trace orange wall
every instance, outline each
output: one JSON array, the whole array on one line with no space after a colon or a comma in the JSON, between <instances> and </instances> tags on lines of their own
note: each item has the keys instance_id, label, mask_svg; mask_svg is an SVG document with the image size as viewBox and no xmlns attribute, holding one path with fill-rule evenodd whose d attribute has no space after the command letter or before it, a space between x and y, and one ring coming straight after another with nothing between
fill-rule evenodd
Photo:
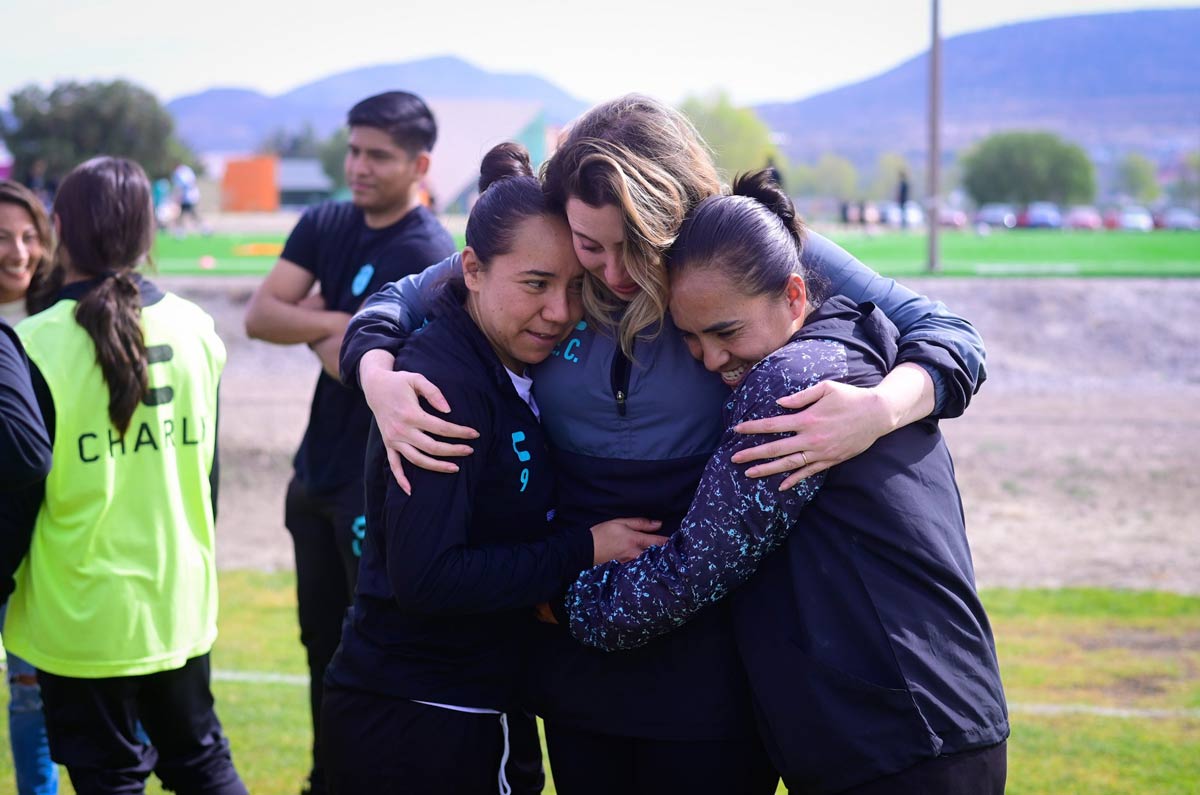
<instances>
[{"instance_id":1,"label":"orange wall","mask_svg":"<svg viewBox=\"0 0 1200 795\"><path fill-rule=\"evenodd\" d=\"M234 212L271 212L279 209L279 192L277 186L277 158L272 155L262 155L228 160L222 182L222 210Z\"/></svg>"}]
</instances>

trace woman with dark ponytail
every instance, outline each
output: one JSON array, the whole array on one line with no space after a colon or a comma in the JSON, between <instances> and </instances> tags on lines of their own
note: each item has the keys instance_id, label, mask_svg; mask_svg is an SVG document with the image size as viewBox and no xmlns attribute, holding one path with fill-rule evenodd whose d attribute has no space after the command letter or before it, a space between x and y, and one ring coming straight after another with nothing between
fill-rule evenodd
<instances>
[{"instance_id":1,"label":"woman with dark ponytail","mask_svg":"<svg viewBox=\"0 0 1200 795\"><path fill-rule=\"evenodd\" d=\"M395 365L437 381L454 407L447 420L478 428L474 451L455 476L407 466L411 495L394 478L377 428L372 427L365 468L366 528L356 593L339 648L327 671L321 720L327 776L334 793L440 793L468 795L515 792L506 764L512 751L510 717L525 721L517 691L535 622L533 607L559 593L582 570L604 560L630 560L659 537L640 531L656 529L656 523L622 519L551 535L555 504L554 468L545 444L527 367L545 360L582 319L581 270L564 216L548 207L523 147L505 143L490 151L481 163L480 194L466 226L466 249L450 258L462 277L445 284L432 309L430 322L408 340Z\"/></svg>"},{"instance_id":2,"label":"woman with dark ponytail","mask_svg":"<svg viewBox=\"0 0 1200 795\"><path fill-rule=\"evenodd\" d=\"M684 223L668 257L671 314L693 355L735 391L725 408L726 434L703 474L695 503L669 541L628 564L607 563L582 574L568 592L564 610L572 635L587 645L609 650L639 647L727 597L732 605L737 650L748 675L760 736L790 792L855 794L998 795L1004 791L1008 718L990 626L978 596L950 454L935 423L919 423L891 432L857 457L802 480L795 489L781 490L782 475L752 480L730 458L767 437L739 435L732 428L744 421L781 415L776 396L830 380L869 388L880 381L896 361L899 335L894 325L871 304L855 304L840 296L814 302L800 261L805 227L766 170L738 179L730 196L705 199ZM910 354L937 367L943 352L931 347Z\"/></svg>"},{"instance_id":3,"label":"woman with dark ponytail","mask_svg":"<svg viewBox=\"0 0 1200 795\"><path fill-rule=\"evenodd\" d=\"M217 387L226 354L210 317L193 304L161 290L135 272L150 253L155 228L149 181L136 162L101 156L76 167L63 181L56 198L54 220L59 239L56 257L62 285L52 305L17 328L30 360L35 390L52 440L54 463L33 516L30 549L18 572L5 628L6 643L38 668L53 759L65 765L79 793L141 792L151 770L173 791L233 795L246 794L215 712L209 685L209 653L216 635L217 602L214 539L216 476Z\"/></svg>"}]
</instances>

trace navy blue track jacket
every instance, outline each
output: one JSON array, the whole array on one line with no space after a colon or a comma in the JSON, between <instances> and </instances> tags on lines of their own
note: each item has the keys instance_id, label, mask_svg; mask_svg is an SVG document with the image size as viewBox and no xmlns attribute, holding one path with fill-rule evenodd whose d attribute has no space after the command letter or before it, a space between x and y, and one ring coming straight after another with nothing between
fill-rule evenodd
<instances>
[{"instance_id":1,"label":"navy blue track jacket","mask_svg":"<svg viewBox=\"0 0 1200 795\"><path fill-rule=\"evenodd\" d=\"M5 321L0 320L0 492L23 488L45 477L50 470L52 446L31 383L29 361L15 332Z\"/></svg>"},{"instance_id":2,"label":"navy blue track jacket","mask_svg":"<svg viewBox=\"0 0 1200 795\"><path fill-rule=\"evenodd\" d=\"M665 546L650 549L630 564L607 563L583 573L567 594L566 610L572 635L587 644L607 650L639 646L724 602L732 607L738 650L748 675L760 732L775 764L792 792L832 793L899 771L932 757L995 744L1008 736L1007 713L990 625L975 590L973 569L952 462L936 423L926 420L882 437L866 452L781 494L777 489L784 476L753 480L729 460L736 451L768 440L727 432L707 467L687 517ZM873 307L835 299L814 312L789 343L754 367L725 407L726 426L782 413L774 398L827 379L872 387L895 365L896 328Z\"/></svg>"},{"instance_id":3,"label":"navy blue track jacket","mask_svg":"<svg viewBox=\"0 0 1200 795\"><path fill-rule=\"evenodd\" d=\"M574 528L553 535L554 473L537 417L516 391L503 365L462 305L465 289L451 284L436 303L434 321L411 337L395 367L423 374L439 386L452 408L448 421L472 426L481 433L473 455L460 459L458 474L433 473L404 464L414 492L406 496L393 479L377 427L372 426L366 461L366 532L355 599L325 681L335 686L434 703L508 711L516 707L515 693L535 622L532 607L557 595L593 558L592 538L588 528Z\"/></svg>"}]
</instances>

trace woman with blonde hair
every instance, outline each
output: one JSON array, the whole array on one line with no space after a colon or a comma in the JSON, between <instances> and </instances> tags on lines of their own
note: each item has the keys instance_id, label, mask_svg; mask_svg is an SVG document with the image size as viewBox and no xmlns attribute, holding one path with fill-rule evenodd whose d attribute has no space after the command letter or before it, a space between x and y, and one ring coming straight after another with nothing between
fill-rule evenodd
<instances>
[{"instance_id":1,"label":"woman with blonde hair","mask_svg":"<svg viewBox=\"0 0 1200 795\"><path fill-rule=\"evenodd\" d=\"M631 95L597 106L574 123L541 175L547 199L566 211L576 252L589 277L585 282L586 319L536 371L536 394L558 470L559 498L556 520L563 527L586 526L613 516L642 516L663 521L662 533L672 533L692 502L702 471L722 436L721 410L740 371L709 374L692 358L667 313L668 279L663 257L695 204L722 191L708 148L680 113L650 98ZM626 792L773 793L777 777L755 733L745 675L738 659L727 605L718 604L683 628L632 651L608 654L578 645L559 627L545 627L535 654L528 701L545 719L552 768L559 793ZM862 452L882 435L927 416L943 418L960 415L984 377L982 342L969 324L940 305L878 275L836 245L813 233L804 251L804 265L836 295L876 303L902 331L896 365L878 385L865 389L827 381L793 395L778 395L784 407L807 410L740 426L742 432L788 435L739 453L736 462L774 459L749 468L752 478L792 471L782 488ZM394 473L403 480L397 456L435 471L455 472L452 456L470 455L470 448L453 440L471 438L473 431L423 411L419 398L443 414L450 409L435 385L418 375L391 371L393 358L407 333L423 322L432 283L445 272L445 266L388 286L367 302L348 328L342 354L343 378L362 386L392 455Z\"/></svg>"}]
</instances>

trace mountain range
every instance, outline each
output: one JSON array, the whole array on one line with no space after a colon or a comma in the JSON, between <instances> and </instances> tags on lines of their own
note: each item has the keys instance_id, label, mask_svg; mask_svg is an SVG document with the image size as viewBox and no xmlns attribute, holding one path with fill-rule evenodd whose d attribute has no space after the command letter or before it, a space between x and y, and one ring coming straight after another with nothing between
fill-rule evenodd
<instances>
[{"instance_id":1,"label":"mountain range","mask_svg":"<svg viewBox=\"0 0 1200 795\"><path fill-rule=\"evenodd\" d=\"M1014 24L948 38L942 44L942 140L945 151L956 151L993 132L1005 129L1051 130L1086 147L1097 160L1132 149L1161 157L1200 146L1200 8L1073 16ZM764 104L755 109L778 137L787 156L811 161L832 150L859 163L871 160L883 149L907 154L924 153L926 142L929 55L925 52L874 78L795 102Z\"/></svg>"},{"instance_id":2,"label":"mountain range","mask_svg":"<svg viewBox=\"0 0 1200 795\"><path fill-rule=\"evenodd\" d=\"M351 70L314 81L275 97L247 89L217 88L178 98L166 104L183 139L198 151L255 151L270 134L279 129L298 131L309 123L320 136L326 136L344 122L348 108L363 98L388 89L409 90L427 99L503 99L541 103L548 123L562 125L586 109L587 105L543 78L531 75L490 73L454 56L443 56L395 64L372 66Z\"/></svg>"},{"instance_id":3,"label":"mountain range","mask_svg":"<svg viewBox=\"0 0 1200 795\"><path fill-rule=\"evenodd\" d=\"M1133 149L1164 158L1175 152L1200 147L1200 8L1075 16L1019 23L951 37L943 42L943 147L951 153L994 131L1005 129L1049 129L1082 144L1099 160ZM173 100L167 105L182 137L198 151L253 151L276 129L298 130L307 123L324 136L343 123L346 110L359 99L387 88L404 88L431 99L509 99L542 103L548 123L561 124L578 115L586 105L549 81L533 75L491 73L455 57L446 56L352 70L312 82L275 97L244 89L213 89ZM764 104L756 108L790 158L811 161L830 150L861 164L871 163L883 150L919 157L925 146L928 54L919 55L876 77L798 101Z\"/></svg>"}]
</instances>

